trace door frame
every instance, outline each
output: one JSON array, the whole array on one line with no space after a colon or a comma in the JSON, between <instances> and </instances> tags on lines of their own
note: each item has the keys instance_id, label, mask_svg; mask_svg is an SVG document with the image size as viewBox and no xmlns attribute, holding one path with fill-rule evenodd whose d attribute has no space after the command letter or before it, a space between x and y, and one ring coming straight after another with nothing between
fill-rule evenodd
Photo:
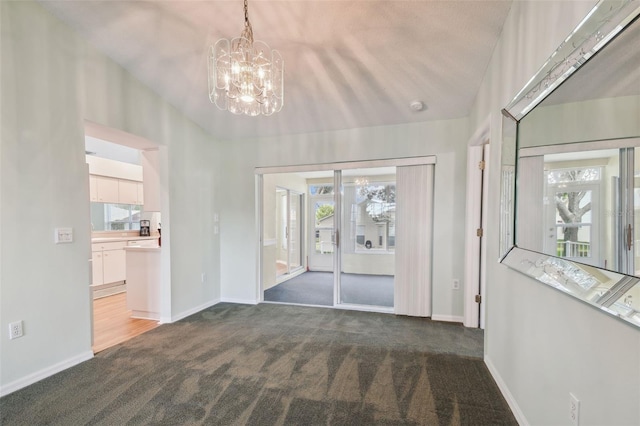
<instances>
[{"instance_id":1,"label":"door frame","mask_svg":"<svg viewBox=\"0 0 640 426\"><path fill-rule=\"evenodd\" d=\"M487 227L487 215L489 187L488 183L490 151L490 117L487 118L483 124L470 139L467 151L467 168L465 230L466 234L465 243L464 278L463 285L464 313L463 322L464 326L474 328L484 328L485 319L486 285L486 265L487 239L484 233ZM484 162L483 169L479 168L479 162ZM483 229L482 234L478 237L478 229ZM476 296L480 295L480 303L476 302Z\"/></svg>"}]
</instances>

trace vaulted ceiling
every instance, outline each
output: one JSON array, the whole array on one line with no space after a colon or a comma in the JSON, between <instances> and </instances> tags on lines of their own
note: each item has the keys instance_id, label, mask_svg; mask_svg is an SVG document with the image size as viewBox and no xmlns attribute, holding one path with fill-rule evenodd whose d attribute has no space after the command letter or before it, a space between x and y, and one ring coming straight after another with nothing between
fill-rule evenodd
<instances>
[{"instance_id":1,"label":"vaulted ceiling","mask_svg":"<svg viewBox=\"0 0 640 426\"><path fill-rule=\"evenodd\" d=\"M213 135L222 140L314 132L457 118L468 116L512 1L471 0L359 1L295 0L291 1L257 0L249 2L249 14L256 40L262 40L281 53L285 62L285 99L282 111L270 117L239 116L218 109L208 99L206 58L208 46L220 38L238 37L244 26L243 2L239 0L192 1L188 0L150 1L41 1L42 5L92 44ZM410 103L416 100L424 102L425 107L421 112L410 109Z\"/></svg>"}]
</instances>

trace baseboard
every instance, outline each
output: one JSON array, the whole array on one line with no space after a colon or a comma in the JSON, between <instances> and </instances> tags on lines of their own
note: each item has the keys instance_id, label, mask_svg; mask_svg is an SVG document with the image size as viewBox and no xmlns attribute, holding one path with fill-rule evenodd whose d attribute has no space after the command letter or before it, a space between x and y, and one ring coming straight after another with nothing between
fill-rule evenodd
<instances>
[{"instance_id":1,"label":"baseboard","mask_svg":"<svg viewBox=\"0 0 640 426\"><path fill-rule=\"evenodd\" d=\"M509 390L506 384L497 370L487 355L485 355L484 360L490 373L496 382L502 394L507 402L515 417L517 421L520 426L529 426L528 422L521 410L515 399Z\"/></svg>"},{"instance_id":2,"label":"baseboard","mask_svg":"<svg viewBox=\"0 0 640 426\"><path fill-rule=\"evenodd\" d=\"M254 299L244 299L226 298L222 297L220 301L221 302L229 303L244 304L254 305L258 304L258 301Z\"/></svg>"},{"instance_id":3,"label":"baseboard","mask_svg":"<svg viewBox=\"0 0 640 426\"><path fill-rule=\"evenodd\" d=\"M53 375L90 359L94 356L93 352L90 350L41 370L28 375L22 378L0 387L0 397L7 395L32 384L49 377Z\"/></svg>"},{"instance_id":4,"label":"baseboard","mask_svg":"<svg viewBox=\"0 0 640 426\"><path fill-rule=\"evenodd\" d=\"M161 323L169 323L178 321L199 312L210 307L220 303L220 299L218 298L213 300L212 300L193 308L171 317L170 321L167 321L163 318L159 319Z\"/></svg>"},{"instance_id":5,"label":"baseboard","mask_svg":"<svg viewBox=\"0 0 640 426\"><path fill-rule=\"evenodd\" d=\"M445 315L433 314L431 317L432 320L437 321L450 322L459 323L463 323L465 317L461 316Z\"/></svg>"}]
</instances>

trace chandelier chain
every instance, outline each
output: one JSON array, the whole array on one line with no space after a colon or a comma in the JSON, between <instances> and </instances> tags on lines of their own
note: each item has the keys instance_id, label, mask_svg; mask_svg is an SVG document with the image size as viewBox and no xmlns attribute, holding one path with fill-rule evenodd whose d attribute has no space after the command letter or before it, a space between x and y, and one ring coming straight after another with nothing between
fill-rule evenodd
<instances>
[{"instance_id":1,"label":"chandelier chain","mask_svg":"<svg viewBox=\"0 0 640 426\"><path fill-rule=\"evenodd\" d=\"M245 27L241 35L241 37L243 37L248 40L251 44L254 42L253 33L251 24L249 20L248 11L248 0L244 0L244 9L245 23Z\"/></svg>"}]
</instances>

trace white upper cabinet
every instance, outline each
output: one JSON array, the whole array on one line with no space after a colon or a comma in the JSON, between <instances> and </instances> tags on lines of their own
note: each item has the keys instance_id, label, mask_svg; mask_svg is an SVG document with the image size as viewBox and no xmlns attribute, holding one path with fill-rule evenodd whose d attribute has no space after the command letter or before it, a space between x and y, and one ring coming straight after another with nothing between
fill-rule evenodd
<instances>
[{"instance_id":1,"label":"white upper cabinet","mask_svg":"<svg viewBox=\"0 0 640 426\"><path fill-rule=\"evenodd\" d=\"M143 205L144 201L143 196L143 182L142 184L143 173L142 166L122 162L93 156L86 156L88 166L89 164L90 201L94 202L135 205Z\"/></svg>"},{"instance_id":2,"label":"white upper cabinet","mask_svg":"<svg viewBox=\"0 0 640 426\"><path fill-rule=\"evenodd\" d=\"M93 202L98 202L97 185L97 177L93 175L90 175L89 179L90 187L90 201Z\"/></svg>"},{"instance_id":3,"label":"white upper cabinet","mask_svg":"<svg viewBox=\"0 0 640 426\"><path fill-rule=\"evenodd\" d=\"M119 184L118 179L101 176L95 176L96 189L97 201L104 203L119 203Z\"/></svg>"},{"instance_id":4,"label":"white upper cabinet","mask_svg":"<svg viewBox=\"0 0 640 426\"><path fill-rule=\"evenodd\" d=\"M119 192L119 204L132 204L134 205L141 204L138 199L138 182L126 180L118 180Z\"/></svg>"}]
</instances>

